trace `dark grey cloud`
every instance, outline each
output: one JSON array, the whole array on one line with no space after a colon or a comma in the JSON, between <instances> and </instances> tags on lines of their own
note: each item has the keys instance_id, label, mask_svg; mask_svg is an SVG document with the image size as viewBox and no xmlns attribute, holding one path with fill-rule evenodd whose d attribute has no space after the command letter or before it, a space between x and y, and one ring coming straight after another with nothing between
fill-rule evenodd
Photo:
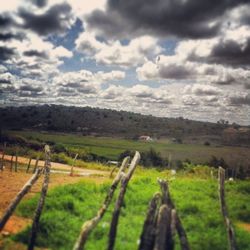
<instances>
[{"instance_id":1,"label":"dark grey cloud","mask_svg":"<svg viewBox=\"0 0 250 250\"><path fill-rule=\"evenodd\" d=\"M63 96L69 96L76 95L80 93L85 94L93 94L97 93L97 91L95 87L93 85L89 84L84 84L85 81L80 81L82 82L69 82L60 87L57 92L58 96L62 95Z\"/></svg>"},{"instance_id":2,"label":"dark grey cloud","mask_svg":"<svg viewBox=\"0 0 250 250\"><path fill-rule=\"evenodd\" d=\"M249 82L244 84L244 88L248 90L249 88L250 90L250 80Z\"/></svg>"},{"instance_id":3,"label":"dark grey cloud","mask_svg":"<svg viewBox=\"0 0 250 250\"><path fill-rule=\"evenodd\" d=\"M59 88L58 88L57 92L57 96L75 96L76 94L76 90L72 88L66 87L61 87Z\"/></svg>"},{"instance_id":4,"label":"dark grey cloud","mask_svg":"<svg viewBox=\"0 0 250 250\"><path fill-rule=\"evenodd\" d=\"M16 39L21 40L23 36L19 34L7 33L0 33L0 41L7 41L12 39Z\"/></svg>"},{"instance_id":5,"label":"dark grey cloud","mask_svg":"<svg viewBox=\"0 0 250 250\"><path fill-rule=\"evenodd\" d=\"M77 89L78 92L85 94L93 94L97 93L96 87L95 89L94 87L90 85L85 85L87 86L83 86Z\"/></svg>"},{"instance_id":6,"label":"dark grey cloud","mask_svg":"<svg viewBox=\"0 0 250 250\"><path fill-rule=\"evenodd\" d=\"M179 65L171 64L164 67L165 66L163 66L159 68L159 76L164 79L185 79L193 75L194 73L195 72L191 70L186 68L185 66Z\"/></svg>"},{"instance_id":7,"label":"dark grey cloud","mask_svg":"<svg viewBox=\"0 0 250 250\"><path fill-rule=\"evenodd\" d=\"M217 95L219 94L218 91L219 90L207 89L198 88L194 90L194 94L198 96L202 95L205 96L213 95Z\"/></svg>"},{"instance_id":8,"label":"dark grey cloud","mask_svg":"<svg viewBox=\"0 0 250 250\"><path fill-rule=\"evenodd\" d=\"M250 38L249 38L246 43L244 47L243 47L236 41L232 40L228 40L223 42L221 41L213 48L209 57L208 58L208 62L214 63L225 64L233 66L240 66L249 65L250 63Z\"/></svg>"},{"instance_id":9,"label":"dark grey cloud","mask_svg":"<svg viewBox=\"0 0 250 250\"><path fill-rule=\"evenodd\" d=\"M20 86L17 90L17 95L20 97L37 97L45 95L44 90L42 86L40 86L24 85Z\"/></svg>"},{"instance_id":10,"label":"dark grey cloud","mask_svg":"<svg viewBox=\"0 0 250 250\"><path fill-rule=\"evenodd\" d=\"M151 99L150 103L151 101L151 103L164 104L172 104L173 103L170 99L164 98L158 98L154 97L156 98Z\"/></svg>"},{"instance_id":11,"label":"dark grey cloud","mask_svg":"<svg viewBox=\"0 0 250 250\"><path fill-rule=\"evenodd\" d=\"M233 77L234 76L228 75L227 77L219 79L215 81L213 81L213 84L219 85L223 86L221 85L231 85L239 82Z\"/></svg>"},{"instance_id":12,"label":"dark grey cloud","mask_svg":"<svg viewBox=\"0 0 250 250\"><path fill-rule=\"evenodd\" d=\"M87 17L88 27L97 29L101 33L110 37L123 37L138 34L155 34L161 36L172 35L183 38L200 38L213 37L219 32L223 15L233 8L244 3L250 3L250 0L221 0L217 1L205 0L202 1L198 0L175 1L171 0L159 0L155 1L149 0L128 0L124 1L118 0L108 0L107 7L107 11L96 10ZM213 21L214 25L210 25Z\"/></svg>"},{"instance_id":13,"label":"dark grey cloud","mask_svg":"<svg viewBox=\"0 0 250 250\"><path fill-rule=\"evenodd\" d=\"M12 18L10 16L3 14L0 13L0 28L4 28L12 25L14 22Z\"/></svg>"},{"instance_id":14,"label":"dark grey cloud","mask_svg":"<svg viewBox=\"0 0 250 250\"><path fill-rule=\"evenodd\" d=\"M0 75L0 85L3 84L11 84L11 80L9 79L3 78L2 79Z\"/></svg>"},{"instance_id":15,"label":"dark grey cloud","mask_svg":"<svg viewBox=\"0 0 250 250\"><path fill-rule=\"evenodd\" d=\"M46 52L42 51L42 52L35 50L30 50L26 51L22 54L28 57L39 57L44 59L48 59L48 56Z\"/></svg>"},{"instance_id":16,"label":"dark grey cloud","mask_svg":"<svg viewBox=\"0 0 250 250\"><path fill-rule=\"evenodd\" d=\"M211 50L210 54L204 57L197 55L195 51L191 51L187 59L191 61L214 64L220 64L233 67L235 68L242 67L248 67L250 64L250 36L246 41L244 45L238 43L237 39L233 40L232 39L228 40L219 39L215 45L211 48ZM228 83L223 81L218 83L218 84L222 85L226 85L230 84L233 79L229 79Z\"/></svg>"},{"instance_id":17,"label":"dark grey cloud","mask_svg":"<svg viewBox=\"0 0 250 250\"><path fill-rule=\"evenodd\" d=\"M31 2L39 7L45 7L47 4L48 0L32 0Z\"/></svg>"},{"instance_id":18,"label":"dark grey cloud","mask_svg":"<svg viewBox=\"0 0 250 250\"><path fill-rule=\"evenodd\" d=\"M0 46L0 61L5 61L9 59L15 54L15 50L13 48L9 48L2 46Z\"/></svg>"},{"instance_id":19,"label":"dark grey cloud","mask_svg":"<svg viewBox=\"0 0 250 250\"><path fill-rule=\"evenodd\" d=\"M234 96L230 97L230 100L229 101L231 105L239 106L244 105L250 105L250 94L243 96Z\"/></svg>"},{"instance_id":20,"label":"dark grey cloud","mask_svg":"<svg viewBox=\"0 0 250 250\"><path fill-rule=\"evenodd\" d=\"M24 91L36 92L40 92L44 90L43 89L41 86L36 86L26 85L22 85L24 86L20 86L19 89L19 90Z\"/></svg>"},{"instance_id":21,"label":"dark grey cloud","mask_svg":"<svg viewBox=\"0 0 250 250\"><path fill-rule=\"evenodd\" d=\"M43 14L34 14L23 8L19 9L19 16L23 19L24 23L24 28L28 28L41 35L47 35L53 33L59 33L65 31L72 17L71 8L70 4L65 3L61 3L63 4L57 4L52 6L48 11Z\"/></svg>"}]
</instances>

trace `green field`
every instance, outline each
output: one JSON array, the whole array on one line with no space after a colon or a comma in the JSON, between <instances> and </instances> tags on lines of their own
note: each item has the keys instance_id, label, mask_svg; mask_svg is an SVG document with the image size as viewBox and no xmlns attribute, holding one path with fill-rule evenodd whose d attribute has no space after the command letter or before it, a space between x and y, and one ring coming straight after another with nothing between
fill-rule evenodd
<instances>
[{"instance_id":1,"label":"green field","mask_svg":"<svg viewBox=\"0 0 250 250\"><path fill-rule=\"evenodd\" d=\"M75 134L59 134L43 132L21 131L12 131L8 133L22 136L30 140L50 141L64 145L68 150L81 150L103 156L109 159L116 160L120 154L126 150L137 150L141 152L154 148L158 152L160 152L163 157L167 158L170 156L173 162L177 160L183 161L188 159L193 163L205 164L210 160L212 156L216 156L218 158L223 158L231 166L237 167L241 165L245 167L250 167L250 148L239 147L219 146L214 145L206 146L202 144L178 144L169 142L169 140L162 140L149 142L145 142L115 138L107 137L97 137L83 136Z\"/></svg>"},{"instance_id":2,"label":"green field","mask_svg":"<svg viewBox=\"0 0 250 250\"><path fill-rule=\"evenodd\" d=\"M187 233L192 250L227 250L227 237L225 228L220 211L217 188L217 181L209 179L209 175L202 179L200 175L194 174L190 177L177 176L174 180L170 180L170 191ZM78 184L57 187L48 194L44 211L41 218L40 229L37 241L37 246L53 249L72 249L74 243L78 235L83 222L93 217L99 208L111 183L96 185L90 182L84 181ZM140 235L148 204L154 193L160 190L157 181L157 177L165 178L169 178L168 171L160 172L153 170L143 170L138 169L129 186L125 198L125 203L122 209L118 230L118 234L115 249L120 250L136 250L138 247L138 242ZM234 182L226 183L226 196L230 215L236 230L237 242L239 249L250 250L250 234L238 226L238 222L250 222L250 185L249 181L236 181ZM103 219L92 233L85 249L89 250L106 249L109 224L113 209L113 203ZM38 197L37 196L22 203L18 209L18 214L22 216L32 218L36 205ZM15 241L27 242L30 228L28 228L14 237ZM180 249L177 240L177 245L176 249Z\"/></svg>"}]
</instances>

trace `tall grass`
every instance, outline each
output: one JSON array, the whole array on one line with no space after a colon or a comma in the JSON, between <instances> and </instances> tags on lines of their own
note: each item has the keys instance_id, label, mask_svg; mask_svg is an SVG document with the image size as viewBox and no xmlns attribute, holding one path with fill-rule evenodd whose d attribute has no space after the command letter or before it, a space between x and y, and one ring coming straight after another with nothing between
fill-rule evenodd
<instances>
[{"instance_id":1,"label":"tall grass","mask_svg":"<svg viewBox=\"0 0 250 250\"><path fill-rule=\"evenodd\" d=\"M110 183L106 183L98 186L92 183L84 181L80 183L56 188L49 192L46 202L45 208L41 218L41 225L37 243L39 246L46 247L53 249L71 249L79 233L80 228L83 222L94 216L101 204L109 187ZM227 239L226 232L220 210L217 191L217 184L216 180L212 180L197 178L178 177L170 181L170 191L185 228L187 232L190 243L192 249L196 250L223 250L227 249ZM120 250L134 250L138 248L138 242L149 201L154 193L160 190L156 181L156 177L169 178L168 172L159 172L155 170L148 170L143 172L139 169L133 179L128 188L119 223L118 234L115 249ZM250 183L246 181L240 181L226 184L226 193L230 216L234 224L239 221L249 221L250 215ZM101 222L92 233L86 246L86 250L106 249L107 241L109 226L113 207L113 203ZM24 202L18 207L18 214L27 217L31 217L35 208L38 197L35 197ZM237 241L240 249L250 250L250 234L237 227L236 228ZM30 228L27 229L15 236L15 240L25 242L27 242Z\"/></svg>"}]
</instances>

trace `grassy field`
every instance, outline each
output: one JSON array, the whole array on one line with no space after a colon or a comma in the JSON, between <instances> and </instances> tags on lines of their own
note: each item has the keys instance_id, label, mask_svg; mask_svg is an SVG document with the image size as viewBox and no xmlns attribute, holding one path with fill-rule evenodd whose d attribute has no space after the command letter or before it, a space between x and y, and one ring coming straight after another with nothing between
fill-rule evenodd
<instances>
[{"instance_id":1,"label":"grassy field","mask_svg":"<svg viewBox=\"0 0 250 250\"><path fill-rule=\"evenodd\" d=\"M170 181L170 191L189 238L191 249L196 250L223 250L227 249L227 238L225 229L220 211L217 188L217 180L212 180L206 175L202 176L193 174L188 177L179 175L174 179ZM96 185L87 181L56 188L49 192L47 197L44 211L41 218L41 226L39 235L37 241L38 246L54 249L71 249L78 235L82 223L94 216L101 204L109 187L110 182L100 185ZM124 207L123 207L119 224L115 249L120 250L136 250L138 247L138 242L149 201L154 193L160 190L156 181L158 177L165 178L169 178L169 174L167 171L161 172L154 170L144 170L138 169L129 186L126 194ZM237 241L239 249L250 250L250 233L237 226L239 222L250 222L250 183L246 181L234 181L226 184L226 196L229 210L229 214L236 228ZM105 249L107 245L107 238L111 216L113 209L112 205L99 225L92 233L86 247L87 250ZM18 209L18 215L25 216L31 218L35 209L38 197L35 197L22 203ZM20 241L27 244L29 228L14 237L15 241Z\"/></svg>"},{"instance_id":2,"label":"grassy field","mask_svg":"<svg viewBox=\"0 0 250 250\"><path fill-rule=\"evenodd\" d=\"M195 163L199 163L203 164L209 161L213 155L219 158L224 158L226 162L232 166L237 166L241 165L250 167L250 148L237 147L221 146L212 145L208 146L201 144L181 144L171 143L167 140L162 140L149 142L145 142L115 138L110 138L84 136L73 134L62 134L44 133L28 131L12 131L7 133L9 133L22 136L30 140L51 141L64 145L68 150L82 150L106 157L109 159L116 160L120 154L126 150L137 150L141 152L154 148L158 152L160 152L163 157L167 158L171 155L172 161L180 160L182 161L188 159Z\"/></svg>"}]
</instances>

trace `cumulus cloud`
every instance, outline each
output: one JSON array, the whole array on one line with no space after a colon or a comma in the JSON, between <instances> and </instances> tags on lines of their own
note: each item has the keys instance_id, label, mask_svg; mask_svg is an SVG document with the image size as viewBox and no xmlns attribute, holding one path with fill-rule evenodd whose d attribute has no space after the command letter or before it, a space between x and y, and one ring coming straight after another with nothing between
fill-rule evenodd
<instances>
[{"instance_id":1,"label":"cumulus cloud","mask_svg":"<svg viewBox=\"0 0 250 250\"><path fill-rule=\"evenodd\" d=\"M15 49L13 48L9 48L4 46L0 46L0 61L6 61L10 59L15 53Z\"/></svg>"},{"instance_id":2,"label":"cumulus cloud","mask_svg":"<svg viewBox=\"0 0 250 250\"><path fill-rule=\"evenodd\" d=\"M142 0L135 1L101 0L84 1L79 0L9 0L0 5L0 76L1 94L6 104L43 103L54 103L78 105L88 105L127 110L162 116L182 116L190 118L215 121L222 117L231 120L236 119L237 122L249 123L249 108L250 70L249 66L250 22L250 2L246 1L223 0L218 2L192 0L160 1Z\"/></svg>"},{"instance_id":3,"label":"cumulus cloud","mask_svg":"<svg viewBox=\"0 0 250 250\"><path fill-rule=\"evenodd\" d=\"M184 38L202 38L215 36L220 31L223 21L223 17L230 11L244 3L244 0L239 1L227 0L216 2L212 2L208 0L200 2L191 0L181 1L168 1L162 0L158 1L144 0L135 1L131 0L124 1L108 0L107 10L97 10L91 13L86 20L88 29L95 30L98 34L107 36L108 37L125 37L146 34L154 34L160 36L172 35Z\"/></svg>"},{"instance_id":4,"label":"cumulus cloud","mask_svg":"<svg viewBox=\"0 0 250 250\"><path fill-rule=\"evenodd\" d=\"M220 95L221 91L222 90L214 86L202 84L192 84L194 85L189 85L184 88L184 92L189 93L196 94L194 95L201 96L207 96L216 95Z\"/></svg>"},{"instance_id":5,"label":"cumulus cloud","mask_svg":"<svg viewBox=\"0 0 250 250\"><path fill-rule=\"evenodd\" d=\"M22 18L24 23L22 27L30 29L40 35L47 35L53 33L59 33L63 32L72 25L73 21L73 17L71 13L71 7L68 3L64 3L56 4L52 6L46 11L43 13L39 13L35 14L24 8L20 8L19 11L18 15Z\"/></svg>"},{"instance_id":6,"label":"cumulus cloud","mask_svg":"<svg viewBox=\"0 0 250 250\"><path fill-rule=\"evenodd\" d=\"M0 82L1 86L3 84L11 84L13 82L14 78L14 77L11 73L7 72L4 72L8 70L6 69L8 68L2 67L3 72L1 75L1 66L0 68Z\"/></svg>"},{"instance_id":7,"label":"cumulus cloud","mask_svg":"<svg viewBox=\"0 0 250 250\"><path fill-rule=\"evenodd\" d=\"M145 36L133 39L127 45L123 45L120 41L110 41L109 43L103 42L98 41L92 33L83 32L76 41L76 47L78 51L87 55L93 56L97 63L100 63L106 65L118 65L122 67L132 67L141 64L153 56L156 55L162 51L162 48L157 44L159 40L149 36Z\"/></svg>"}]
</instances>

